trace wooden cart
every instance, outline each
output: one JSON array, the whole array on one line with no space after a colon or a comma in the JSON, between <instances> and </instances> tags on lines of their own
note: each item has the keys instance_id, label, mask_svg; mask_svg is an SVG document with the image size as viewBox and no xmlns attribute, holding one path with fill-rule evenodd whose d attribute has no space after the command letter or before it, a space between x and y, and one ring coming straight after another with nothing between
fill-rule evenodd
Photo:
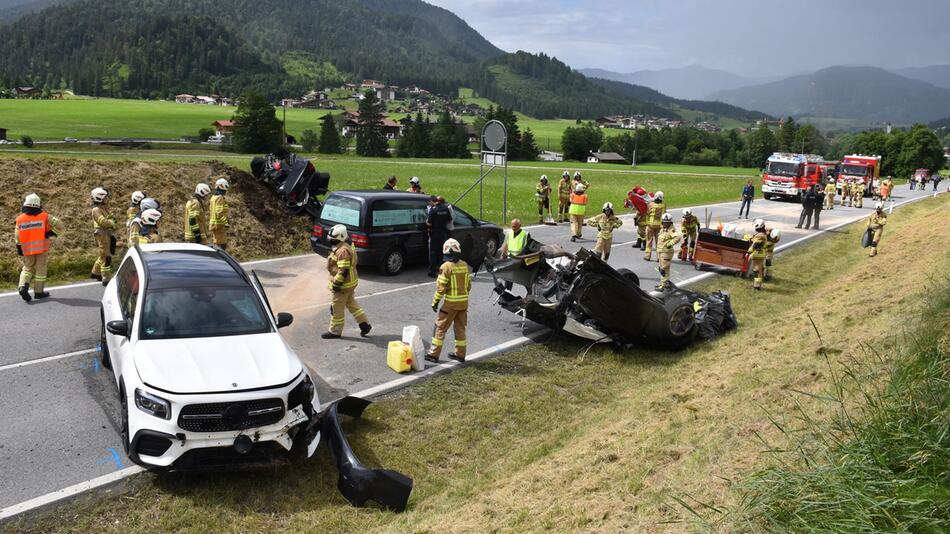
<instances>
[{"instance_id":1,"label":"wooden cart","mask_svg":"<svg viewBox=\"0 0 950 534\"><path fill-rule=\"evenodd\" d=\"M694 265L697 270L701 270L708 265L733 270L740 276L745 276L750 266L746 256L750 242L735 238L727 237L718 234L715 230L701 229L699 233L693 258Z\"/></svg>"}]
</instances>

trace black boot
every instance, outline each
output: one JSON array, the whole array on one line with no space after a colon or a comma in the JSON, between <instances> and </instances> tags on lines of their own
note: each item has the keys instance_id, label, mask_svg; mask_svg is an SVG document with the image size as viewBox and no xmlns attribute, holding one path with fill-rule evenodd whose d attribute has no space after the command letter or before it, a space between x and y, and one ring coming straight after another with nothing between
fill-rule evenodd
<instances>
[{"instance_id":1,"label":"black boot","mask_svg":"<svg viewBox=\"0 0 950 534\"><path fill-rule=\"evenodd\" d=\"M435 363L435 364L439 363L439 357L428 353L424 356L425 361L427 361L431 363Z\"/></svg>"},{"instance_id":2,"label":"black boot","mask_svg":"<svg viewBox=\"0 0 950 534\"><path fill-rule=\"evenodd\" d=\"M330 332L326 332L321 335L321 338L326 339L337 339L343 337L339 334L337 334Z\"/></svg>"},{"instance_id":3,"label":"black boot","mask_svg":"<svg viewBox=\"0 0 950 534\"><path fill-rule=\"evenodd\" d=\"M102 276L99 274L92 273L90 276L91 279L99 281L102 281Z\"/></svg>"},{"instance_id":4,"label":"black boot","mask_svg":"<svg viewBox=\"0 0 950 534\"><path fill-rule=\"evenodd\" d=\"M29 283L19 287L18 292L22 299L26 302L31 302L32 298L29 293Z\"/></svg>"},{"instance_id":5,"label":"black boot","mask_svg":"<svg viewBox=\"0 0 950 534\"><path fill-rule=\"evenodd\" d=\"M458 362L463 363L465 362L465 356L460 356L454 353L452 353L448 355L448 359L454 360Z\"/></svg>"},{"instance_id":6,"label":"black boot","mask_svg":"<svg viewBox=\"0 0 950 534\"><path fill-rule=\"evenodd\" d=\"M46 298L50 296L50 293L45 291L41 291L43 292L35 292L34 294L34 298L37 299L42 299Z\"/></svg>"},{"instance_id":7,"label":"black boot","mask_svg":"<svg viewBox=\"0 0 950 534\"><path fill-rule=\"evenodd\" d=\"M368 337L369 332L371 331L372 327L368 322L363 322L359 324L360 332L361 337Z\"/></svg>"}]
</instances>

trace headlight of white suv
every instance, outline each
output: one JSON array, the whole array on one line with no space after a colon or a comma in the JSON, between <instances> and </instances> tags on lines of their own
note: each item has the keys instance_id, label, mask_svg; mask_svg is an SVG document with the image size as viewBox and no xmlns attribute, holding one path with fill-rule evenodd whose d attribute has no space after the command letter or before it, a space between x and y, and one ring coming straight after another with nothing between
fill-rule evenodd
<instances>
[{"instance_id":1,"label":"headlight of white suv","mask_svg":"<svg viewBox=\"0 0 950 534\"><path fill-rule=\"evenodd\" d=\"M170 402L164 399L151 394L140 389L135 388L135 404L140 410L151 415L162 419L169 420L171 413Z\"/></svg>"}]
</instances>

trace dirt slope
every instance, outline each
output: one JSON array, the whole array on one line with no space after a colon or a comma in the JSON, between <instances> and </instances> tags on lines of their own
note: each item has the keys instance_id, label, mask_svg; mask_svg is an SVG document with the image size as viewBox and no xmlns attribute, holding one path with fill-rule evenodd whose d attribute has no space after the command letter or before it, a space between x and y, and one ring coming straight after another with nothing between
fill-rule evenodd
<instances>
[{"instance_id":1,"label":"dirt slope","mask_svg":"<svg viewBox=\"0 0 950 534\"><path fill-rule=\"evenodd\" d=\"M33 191L40 195L48 212L63 220L66 230L53 244L50 274L52 281L84 276L94 260L92 225L89 213L89 191L102 185L113 193L111 211L118 221L124 222L130 194L136 190L144 190L162 203L164 215L160 228L164 241L181 240L183 235L183 208L197 183L219 175L226 176L233 184L229 193L232 239L230 250L239 260L286 254L306 250L309 227L307 218L290 216L278 209L273 194L247 173L217 162L207 162L188 164L152 162L123 162L56 159L0 159L0 220L6 221L8 230L0 234L0 285L15 284L19 266L14 247L13 223L25 195ZM118 257L122 256L126 245L124 232L120 232Z\"/></svg>"}]
</instances>

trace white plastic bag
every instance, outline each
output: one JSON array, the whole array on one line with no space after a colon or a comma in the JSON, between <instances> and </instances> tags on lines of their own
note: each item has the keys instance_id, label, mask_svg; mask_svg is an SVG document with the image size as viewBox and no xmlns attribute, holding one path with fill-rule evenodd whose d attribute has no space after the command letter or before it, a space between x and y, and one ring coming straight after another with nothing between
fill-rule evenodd
<instances>
[{"instance_id":1,"label":"white plastic bag","mask_svg":"<svg viewBox=\"0 0 950 534\"><path fill-rule=\"evenodd\" d=\"M404 326L402 337L402 342L408 344L412 351L412 361L413 369L417 371L424 370L425 366L425 348L423 344L419 327L415 325Z\"/></svg>"}]
</instances>

